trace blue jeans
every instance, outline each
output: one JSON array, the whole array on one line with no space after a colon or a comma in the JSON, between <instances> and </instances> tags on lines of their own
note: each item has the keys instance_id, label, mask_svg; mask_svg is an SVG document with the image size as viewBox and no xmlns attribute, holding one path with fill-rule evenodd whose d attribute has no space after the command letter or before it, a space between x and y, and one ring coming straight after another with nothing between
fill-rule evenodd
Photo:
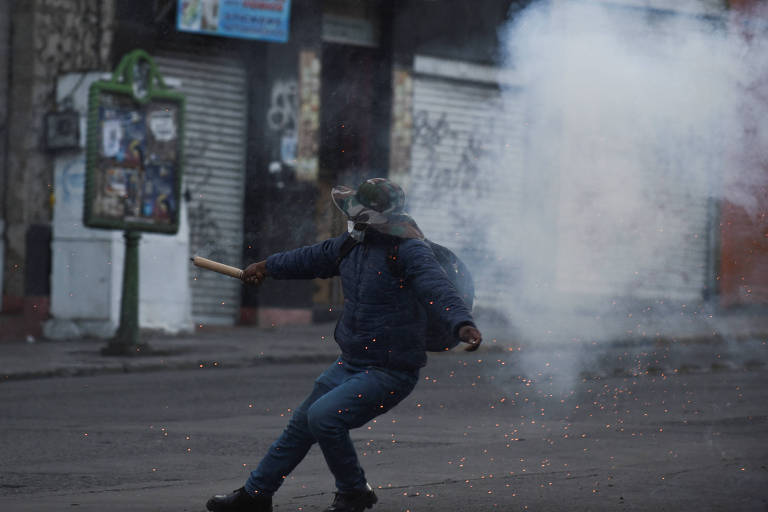
<instances>
[{"instance_id":1,"label":"blue jeans","mask_svg":"<svg viewBox=\"0 0 768 512\"><path fill-rule=\"evenodd\" d=\"M340 493L365 489L366 478L349 435L349 430L362 426L375 417L386 412L410 394L418 379L418 372L401 371L375 367L362 367L351 365L340 358L317 378L311 393L293 414L286 428L250 476L245 486L248 492L272 497L287 476L301 461L315 442L319 444Z\"/></svg>"}]
</instances>

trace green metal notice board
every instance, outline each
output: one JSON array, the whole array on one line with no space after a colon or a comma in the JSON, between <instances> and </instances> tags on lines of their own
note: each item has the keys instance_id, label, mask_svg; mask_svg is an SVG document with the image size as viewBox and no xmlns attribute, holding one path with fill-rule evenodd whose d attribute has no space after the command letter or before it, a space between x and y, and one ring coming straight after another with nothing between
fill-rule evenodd
<instances>
[{"instance_id":1,"label":"green metal notice board","mask_svg":"<svg viewBox=\"0 0 768 512\"><path fill-rule=\"evenodd\" d=\"M119 327L114 337L102 351L104 355L136 355L151 353L150 346L141 343L138 314L139 292L139 242L142 232L174 234L179 229L183 151L185 100L183 95L168 88L150 56L142 50L134 50L123 57L110 80L95 81L90 87L89 96L83 223L89 227L124 231L125 253Z\"/></svg>"},{"instance_id":2,"label":"green metal notice board","mask_svg":"<svg viewBox=\"0 0 768 512\"><path fill-rule=\"evenodd\" d=\"M167 87L150 56L142 50L135 50L124 57L114 72L111 80L94 82L90 87L89 98L85 187L84 224L90 227L145 232L174 233L178 231L181 194L185 101L185 97Z\"/></svg>"}]
</instances>

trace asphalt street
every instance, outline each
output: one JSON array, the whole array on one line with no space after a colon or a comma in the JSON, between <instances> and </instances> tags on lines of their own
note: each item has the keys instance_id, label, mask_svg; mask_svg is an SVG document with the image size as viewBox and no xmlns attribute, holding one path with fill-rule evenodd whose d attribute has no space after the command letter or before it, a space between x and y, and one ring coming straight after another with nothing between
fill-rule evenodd
<instances>
[{"instance_id":1,"label":"asphalt street","mask_svg":"<svg viewBox=\"0 0 768 512\"><path fill-rule=\"evenodd\" d=\"M652 364L659 354L615 349L593 361L590 371L564 372L564 363L576 356L562 351L542 352L532 359L516 351L456 352L432 357L414 393L391 412L353 432L366 471L381 500L374 511L611 510L768 511L768 370L751 355L752 365ZM207 497L239 487L312 385L325 363L275 364L239 368L203 367L197 369L13 380L0 383L0 511L202 511ZM275 499L275 511L321 511L333 498L333 482L316 447L285 483ZM751 350L765 355L765 342L755 342ZM713 353L711 346L690 348Z\"/></svg>"}]
</instances>

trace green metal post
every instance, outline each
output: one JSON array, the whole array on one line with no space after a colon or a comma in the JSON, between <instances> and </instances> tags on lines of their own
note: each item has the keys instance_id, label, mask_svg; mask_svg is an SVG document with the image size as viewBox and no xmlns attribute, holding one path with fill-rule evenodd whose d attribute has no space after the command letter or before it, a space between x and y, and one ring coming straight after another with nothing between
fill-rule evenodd
<instances>
[{"instance_id":1,"label":"green metal post","mask_svg":"<svg viewBox=\"0 0 768 512\"><path fill-rule=\"evenodd\" d=\"M140 336L138 316L139 294L139 243L141 236L141 232L128 230L124 232L125 244L125 256L123 274L123 283L121 303L120 325L114 338L101 352L105 355L137 355L149 353L148 346L140 343Z\"/></svg>"}]
</instances>

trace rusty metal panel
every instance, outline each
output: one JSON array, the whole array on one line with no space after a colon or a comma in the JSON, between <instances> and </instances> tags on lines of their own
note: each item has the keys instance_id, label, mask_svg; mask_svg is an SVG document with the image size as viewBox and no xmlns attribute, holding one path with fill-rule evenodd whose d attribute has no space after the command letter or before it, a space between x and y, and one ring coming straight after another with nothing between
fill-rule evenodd
<instances>
[{"instance_id":1,"label":"rusty metal panel","mask_svg":"<svg viewBox=\"0 0 768 512\"><path fill-rule=\"evenodd\" d=\"M721 304L725 306L768 304L768 212L768 187L759 194L760 205L758 214L751 215L742 207L726 201L722 207L720 228L721 246L719 288Z\"/></svg>"}]
</instances>

